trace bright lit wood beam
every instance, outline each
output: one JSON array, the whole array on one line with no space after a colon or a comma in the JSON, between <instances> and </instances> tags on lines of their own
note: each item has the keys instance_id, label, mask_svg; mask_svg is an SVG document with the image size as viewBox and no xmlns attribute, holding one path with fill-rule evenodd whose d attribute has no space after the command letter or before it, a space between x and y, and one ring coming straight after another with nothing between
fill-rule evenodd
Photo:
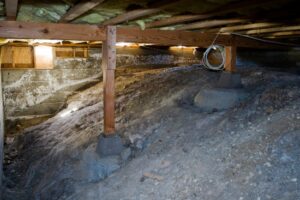
<instances>
[{"instance_id":1,"label":"bright lit wood beam","mask_svg":"<svg viewBox=\"0 0 300 200\"><path fill-rule=\"evenodd\" d=\"M300 30L298 31L287 31L279 32L270 34L263 36L266 38L286 38L296 36L298 37L300 34Z\"/></svg>"},{"instance_id":2,"label":"bright lit wood beam","mask_svg":"<svg viewBox=\"0 0 300 200\"><path fill-rule=\"evenodd\" d=\"M81 1L70 9L65 15L64 14L60 20L60 22L66 22L71 21L82 15L100 4L105 0L93 0L89 1Z\"/></svg>"},{"instance_id":3,"label":"bright lit wood beam","mask_svg":"<svg viewBox=\"0 0 300 200\"><path fill-rule=\"evenodd\" d=\"M234 26L224 27L219 30L221 32L232 32L244 30L255 29L260 28L264 28L278 26L281 24L277 23L272 23L264 22L262 23L254 23L242 25L238 25Z\"/></svg>"},{"instance_id":4,"label":"bright lit wood beam","mask_svg":"<svg viewBox=\"0 0 300 200\"><path fill-rule=\"evenodd\" d=\"M300 30L300 25L296 25L292 26L278 27L271 28L261 29L254 30L250 30L242 33L252 35L259 34L279 32L286 31L295 31Z\"/></svg>"},{"instance_id":5,"label":"bright lit wood beam","mask_svg":"<svg viewBox=\"0 0 300 200\"><path fill-rule=\"evenodd\" d=\"M223 19L221 20L213 20L197 22L185 25L182 26L177 28L176 30L186 30L201 29L215 27L224 25L240 23L248 21L244 19Z\"/></svg>"},{"instance_id":6,"label":"bright lit wood beam","mask_svg":"<svg viewBox=\"0 0 300 200\"><path fill-rule=\"evenodd\" d=\"M6 20L10 20L15 21L17 16L18 4L18 0L5 0L6 17Z\"/></svg>"}]
</instances>

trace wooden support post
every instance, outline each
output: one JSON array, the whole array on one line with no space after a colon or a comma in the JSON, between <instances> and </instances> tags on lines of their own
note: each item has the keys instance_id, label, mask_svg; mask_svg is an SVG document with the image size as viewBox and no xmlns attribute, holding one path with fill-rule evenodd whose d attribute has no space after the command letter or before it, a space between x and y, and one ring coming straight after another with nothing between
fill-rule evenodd
<instances>
[{"instance_id":1,"label":"wooden support post","mask_svg":"<svg viewBox=\"0 0 300 200\"><path fill-rule=\"evenodd\" d=\"M226 58L225 59L225 71L231 72L235 72L236 70L236 46L226 46L225 49Z\"/></svg>"},{"instance_id":2,"label":"wooden support post","mask_svg":"<svg viewBox=\"0 0 300 200\"><path fill-rule=\"evenodd\" d=\"M3 168L4 150L4 112L3 105L2 88L2 78L1 61L2 61L1 50L2 49L0 46L0 189L2 188L2 184ZM0 198L1 200L1 196L0 194Z\"/></svg>"},{"instance_id":3,"label":"wooden support post","mask_svg":"<svg viewBox=\"0 0 300 200\"><path fill-rule=\"evenodd\" d=\"M115 132L115 99L114 95L115 91L114 92L115 86L115 81L116 55L116 27L114 26L107 26L105 31L106 33L106 39L103 43L102 50L102 59L103 81L103 96L104 118L104 135L107 136L113 135Z\"/></svg>"}]
</instances>

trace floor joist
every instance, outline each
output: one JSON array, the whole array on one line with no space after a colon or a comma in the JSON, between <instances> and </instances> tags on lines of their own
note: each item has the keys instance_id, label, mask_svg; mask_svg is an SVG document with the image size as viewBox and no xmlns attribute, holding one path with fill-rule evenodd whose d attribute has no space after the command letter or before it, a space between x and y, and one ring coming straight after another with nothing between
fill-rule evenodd
<instances>
[{"instance_id":1,"label":"floor joist","mask_svg":"<svg viewBox=\"0 0 300 200\"><path fill-rule=\"evenodd\" d=\"M97 6L103 2L105 1L103 0L94 0L90 1L86 1L88 2L82 1L80 2L70 9L60 20L60 22L66 22L71 21L75 19L85 13Z\"/></svg>"},{"instance_id":2,"label":"floor joist","mask_svg":"<svg viewBox=\"0 0 300 200\"><path fill-rule=\"evenodd\" d=\"M123 22L132 20L149 15L154 14L162 10L158 9L152 8L154 9L141 9L135 10L128 12L125 13L117 16L102 23L101 25L113 25L118 24Z\"/></svg>"},{"instance_id":3,"label":"floor joist","mask_svg":"<svg viewBox=\"0 0 300 200\"><path fill-rule=\"evenodd\" d=\"M293 31L300 30L300 25L296 25L292 26L278 27L271 28L261 29L254 30L250 30L245 32L247 34L253 35L257 34L272 33L276 32L289 31Z\"/></svg>"},{"instance_id":4,"label":"floor joist","mask_svg":"<svg viewBox=\"0 0 300 200\"><path fill-rule=\"evenodd\" d=\"M248 21L244 19L223 19L221 20L212 20L197 22L185 25L182 26L177 28L176 30L184 30L201 29L215 27L225 25L231 24L235 24L240 23Z\"/></svg>"},{"instance_id":5,"label":"floor joist","mask_svg":"<svg viewBox=\"0 0 300 200\"><path fill-rule=\"evenodd\" d=\"M166 8L171 7L183 1L184 0L176 0L176 1L162 5L162 6L155 8L142 9L138 9L126 12L115 17L107 20L102 23L101 25L114 25L119 24L124 22L133 20L141 18L146 16L155 14L161 11Z\"/></svg>"},{"instance_id":6,"label":"floor joist","mask_svg":"<svg viewBox=\"0 0 300 200\"><path fill-rule=\"evenodd\" d=\"M231 32L245 30L254 29L263 28L267 28L281 25L278 23L271 23L267 22L263 22L261 23L254 23L239 25L234 26L224 27L219 30L221 32Z\"/></svg>"},{"instance_id":7,"label":"floor joist","mask_svg":"<svg viewBox=\"0 0 300 200\"><path fill-rule=\"evenodd\" d=\"M263 1L259 0L244 0L246 1L241 1L234 3L230 3L223 5L220 6L208 12L202 13L198 15L183 15L175 16L146 24L146 27L150 28L166 26L174 25L182 23L186 23L191 22L196 20L200 20L207 19L211 17L223 15L231 12L235 12L246 9L249 9L272 3L274 3L274 0L270 0ZM276 1L284 1L282 0L275 0Z\"/></svg>"}]
</instances>

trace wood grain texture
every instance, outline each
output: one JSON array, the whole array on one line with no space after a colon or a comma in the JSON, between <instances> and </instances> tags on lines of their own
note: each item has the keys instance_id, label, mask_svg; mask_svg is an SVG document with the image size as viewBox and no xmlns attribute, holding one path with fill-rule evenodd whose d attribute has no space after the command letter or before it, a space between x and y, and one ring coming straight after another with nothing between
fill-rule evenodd
<instances>
[{"instance_id":1,"label":"wood grain texture","mask_svg":"<svg viewBox=\"0 0 300 200\"><path fill-rule=\"evenodd\" d=\"M225 71L231 72L235 72L236 70L236 46L226 46L225 49L225 66L224 64Z\"/></svg>"},{"instance_id":2,"label":"wood grain texture","mask_svg":"<svg viewBox=\"0 0 300 200\"><path fill-rule=\"evenodd\" d=\"M48 39L71 40L98 41L106 41L106 35L105 28L93 25L65 24L37 23L6 21L0 21L0 37L12 39ZM177 45L206 47L210 46L216 37L216 34L212 33L194 32L175 30L177 31L171 31L152 29L141 30L134 28L117 28L117 42L149 43L158 45L171 46ZM236 45L240 47L265 48L277 48L281 46L273 44L242 37L236 37L237 41ZM231 35L225 35L220 34L214 43L226 46L231 46Z\"/></svg>"},{"instance_id":3,"label":"wood grain texture","mask_svg":"<svg viewBox=\"0 0 300 200\"><path fill-rule=\"evenodd\" d=\"M160 45L168 45L172 46L172 45L195 46L200 46L205 47L210 46L216 35L217 34L209 34L197 32L179 31L169 31L153 29L148 29L144 30L129 28L117 28L117 42L127 42L146 43L150 43ZM229 45L231 41L231 36L227 35L220 35L217 39L217 43L225 45Z\"/></svg>"},{"instance_id":4,"label":"wood grain texture","mask_svg":"<svg viewBox=\"0 0 300 200\"><path fill-rule=\"evenodd\" d=\"M103 97L104 117L104 133L106 136L111 135L115 133L115 79L116 57L116 27L108 26L106 29L106 39L103 43L102 50L102 59L103 81Z\"/></svg>"},{"instance_id":5,"label":"wood grain texture","mask_svg":"<svg viewBox=\"0 0 300 200\"><path fill-rule=\"evenodd\" d=\"M105 35L104 28L99 27L94 25L89 25L67 24L41 23L23 22L9 21L0 21L0 37L4 38L17 39L47 39L70 40L76 40L95 41L99 41L105 40Z\"/></svg>"}]
</instances>

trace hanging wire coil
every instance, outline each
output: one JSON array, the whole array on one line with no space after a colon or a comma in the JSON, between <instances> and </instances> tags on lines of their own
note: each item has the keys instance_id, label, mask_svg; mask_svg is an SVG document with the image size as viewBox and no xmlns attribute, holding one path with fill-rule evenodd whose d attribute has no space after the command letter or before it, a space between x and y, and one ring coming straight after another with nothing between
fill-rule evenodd
<instances>
[{"instance_id":1,"label":"hanging wire coil","mask_svg":"<svg viewBox=\"0 0 300 200\"><path fill-rule=\"evenodd\" d=\"M215 43L217 39L220 34L220 30L216 35L212 43L207 49L204 53L203 56L202 60L204 67L210 70L217 71L223 70L224 68L226 54L225 56L225 50L223 46L215 44ZM218 65L213 65L209 62L208 57L212 50L217 51L219 51L221 54L222 59L222 63Z\"/></svg>"},{"instance_id":2,"label":"hanging wire coil","mask_svg":"<svg viewBox=\"0 0 300 200\"><path fill-rule=\"evenodd\" d=\"M204 52L202 60L204 66L208 69L215 71L219 71L224 69L225 59L225 51L223 46L219 45L213 45L209 46L205 52ZM222 63L217 65L214 65L209 62L208 57L211 52L212 51L219 51L221 54L222 59Z\"/></svg>"}]
</instances>

